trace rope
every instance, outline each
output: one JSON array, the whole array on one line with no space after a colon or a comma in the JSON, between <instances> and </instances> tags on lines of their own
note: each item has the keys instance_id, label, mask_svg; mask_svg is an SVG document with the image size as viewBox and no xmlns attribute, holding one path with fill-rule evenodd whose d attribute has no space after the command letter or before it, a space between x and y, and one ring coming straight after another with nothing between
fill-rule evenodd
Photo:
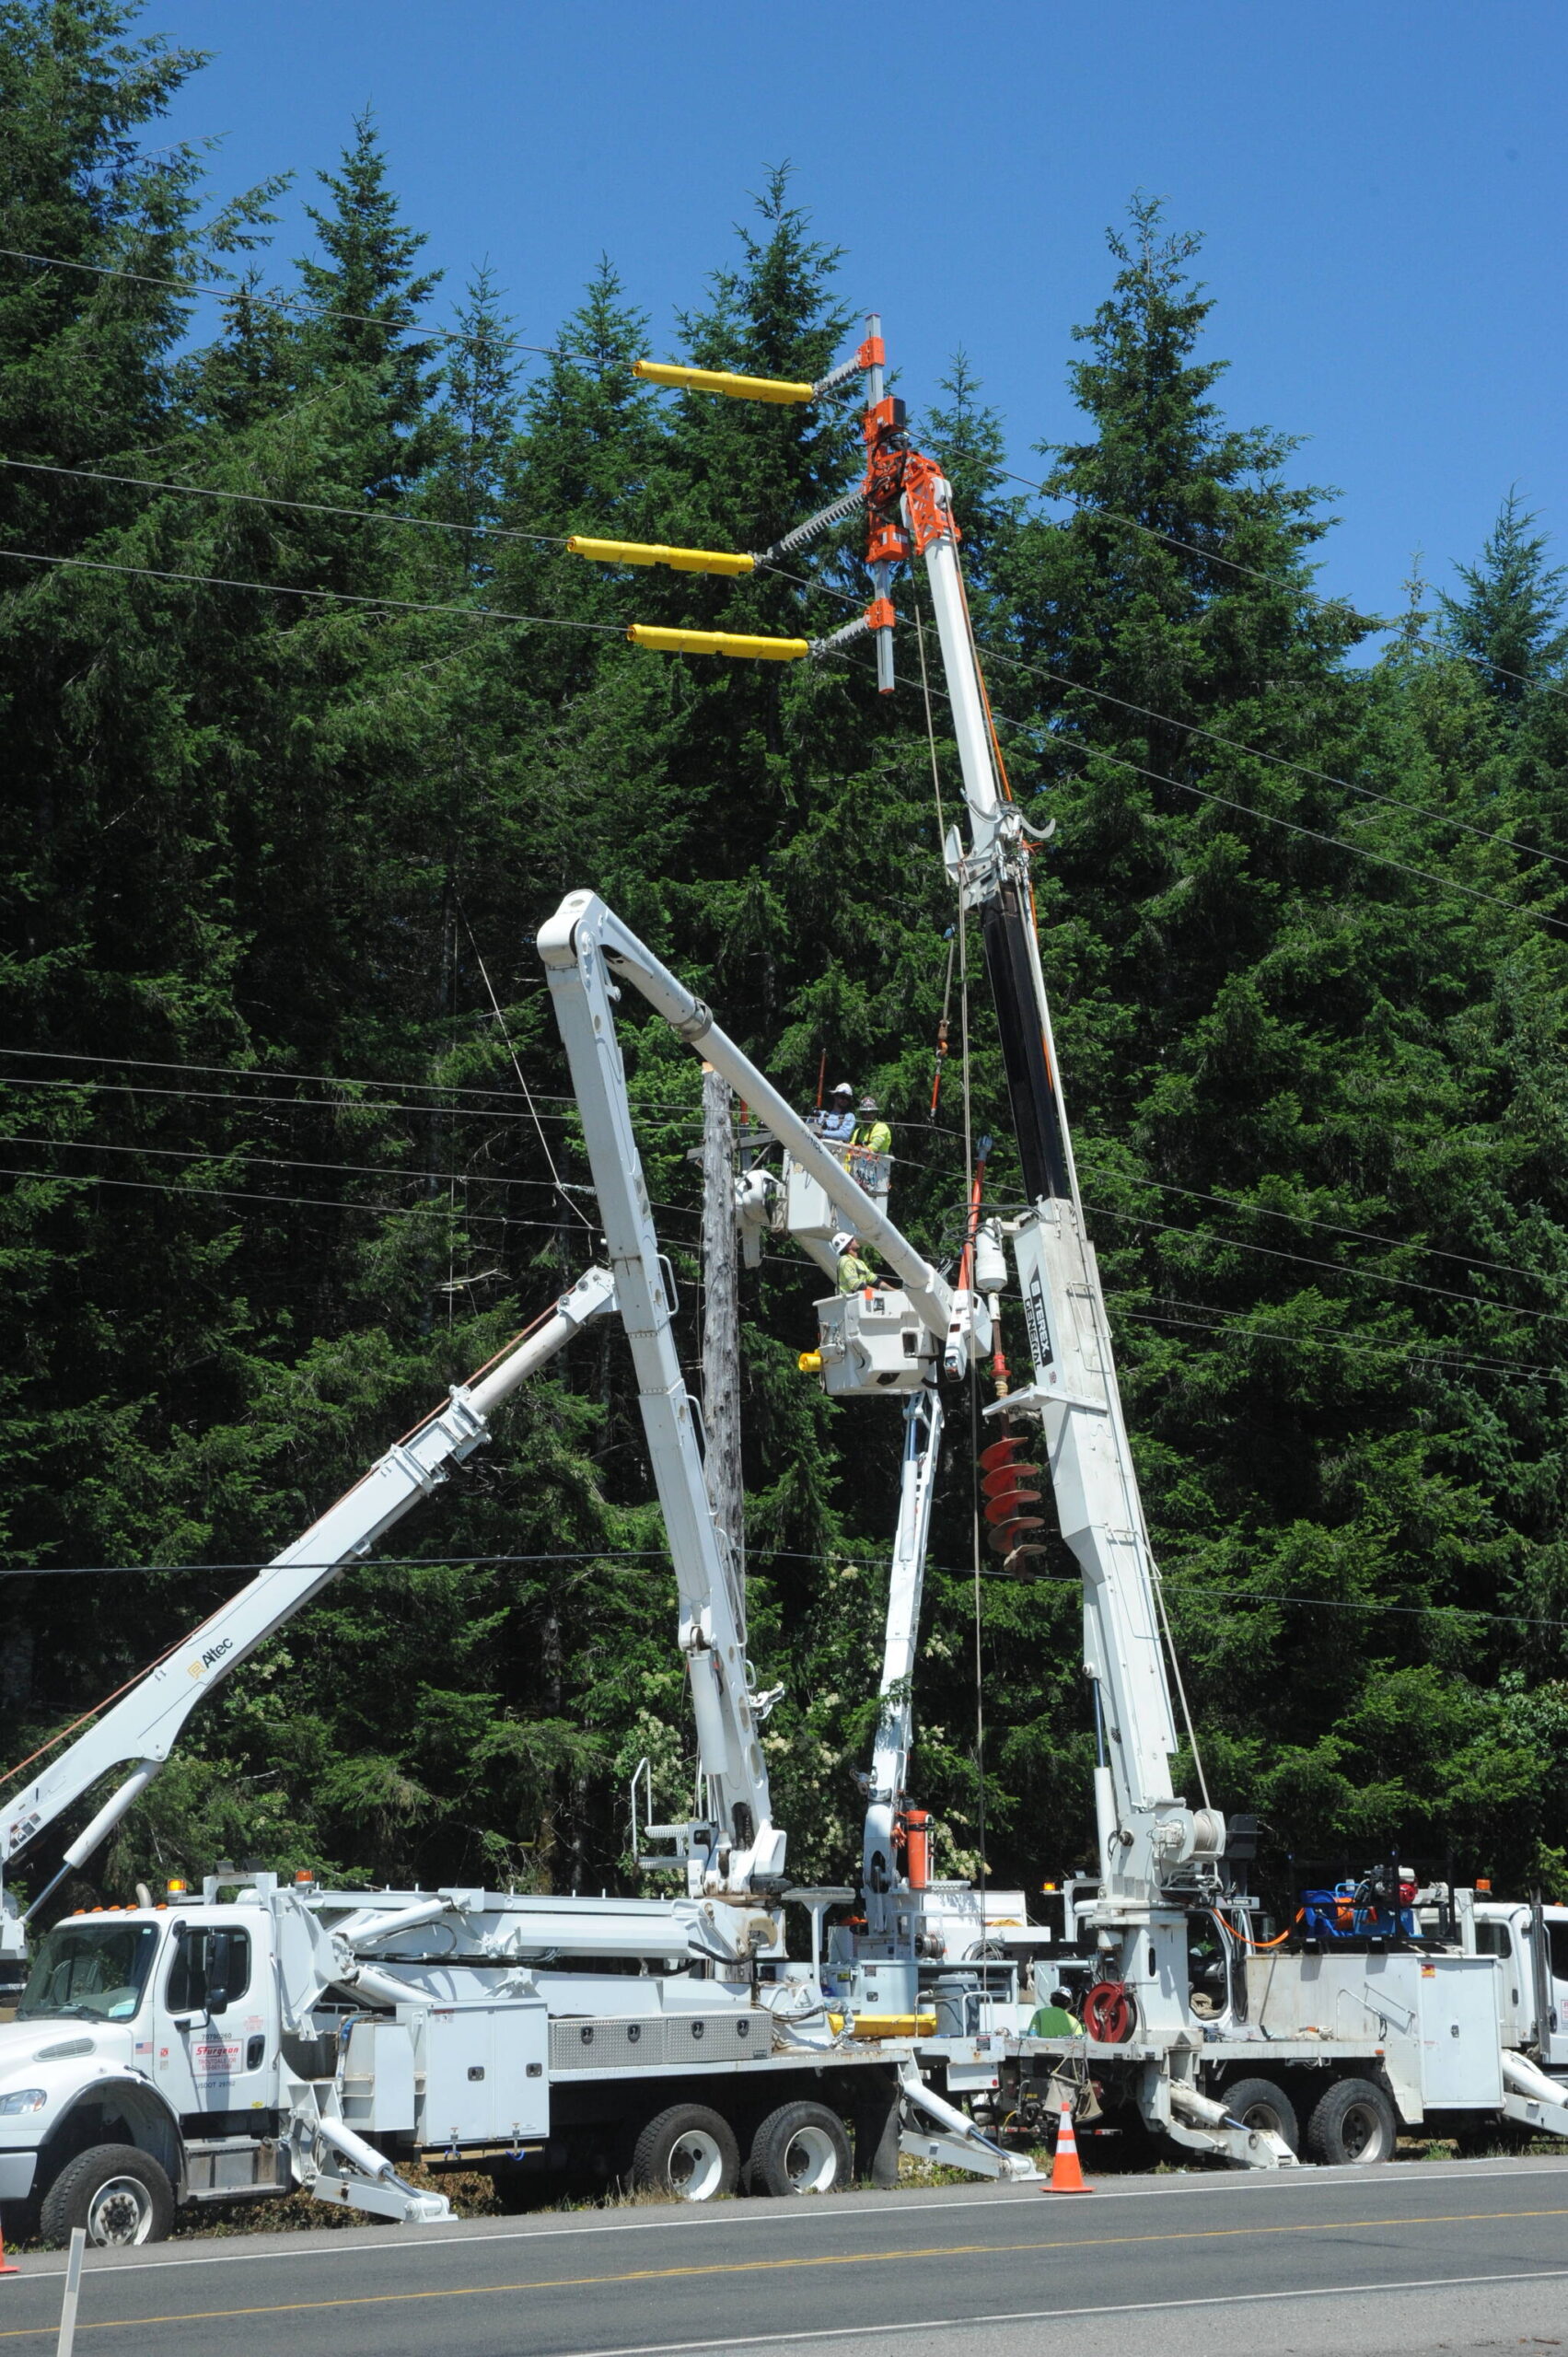
<instances>
[{"instance_id":1,"label":"rope","mask_svg":"<svg viewBox=\"0 0 1568 2357\"><path fill-rule=\"evenodd\" d=\"M491 979L466 913L459 900L457 904L496 1021L534 1125L557 1196L593 1235L594 1225L569 1191L560 1175Z\"/></svg>"}]
</instances>

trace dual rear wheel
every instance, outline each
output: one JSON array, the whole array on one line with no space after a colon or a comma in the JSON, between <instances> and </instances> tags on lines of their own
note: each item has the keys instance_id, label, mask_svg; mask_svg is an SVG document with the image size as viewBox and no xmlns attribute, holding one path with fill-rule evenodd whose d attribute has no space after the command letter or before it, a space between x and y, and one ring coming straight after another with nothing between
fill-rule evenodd
<instances>
[{"instance_id":1,"label":"dual rear wheel","mask_svg":"<svg viewBox=\"0 0 1568 2357\"><path fill-rule=\"evenodd\" d=\"M1232 2082L1222 2092L1227 2111L1249 2129L1267 2131L1280 2136L1294 2153L1303 2152L1318 2165L1370 2165L1393 2159L1399 2125L1393 2104L1383 2087L1370 2079L1350 2076L1332 2080L1313 2103L1307 2114L1304 2136L1295 2107L1280 2084L1261 2076Z\"/></svg>"},{"instance_id":2,"label":"dual rear wheel","mask_svg":"<svg viewBox=\"0 0 1568 2357\"><path fill-rule=\"evenodd\" d=\"M851 2182L853 2165L850 2142L842 2121L822 2104L793 2101L772 2111L757 2127L743 2165L738 2138L728 2120L709 2107L689 2104L672 2106L645 2125L635 2142L631 2175L634 2188L684 2202L710 2201L734 2194L740 2186L747 2193L792 2196L841 2190Z\"/></svg>"}]
</instances>

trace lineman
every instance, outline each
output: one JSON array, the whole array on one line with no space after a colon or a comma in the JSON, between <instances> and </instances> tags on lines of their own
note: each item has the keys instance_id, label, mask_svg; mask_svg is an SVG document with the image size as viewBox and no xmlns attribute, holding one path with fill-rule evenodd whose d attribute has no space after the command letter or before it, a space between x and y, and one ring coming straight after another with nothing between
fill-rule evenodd
<instances>
[{"instance_id":1,"label":"lineman","mask_svg":"<svg viewBox=\"0 0 1568 2357\"><path fill-rule=\"evenodd\" d=\"M812 1125L825 1142L848 1145L854 1139L856 1132L853 1086L846 1082L835 1086L825 1107L819 1109L812 1118Z\"/></svg>"},{"instance_id":2,"label":"lineman","mask_svg":"<svg viewBox=\"0 0 1568 2357\"><path fill-rule=\"evenodd\" d=\"M852 1231L844 1230L833 1237L832 1248L838 1259L837 1288L840 1293L847 1295L877 1285L877 1280L874 1271L859 1254L859 1239Z\"/></svg>"},{"instance_id":3,"label":"lineman","mask_svg":"<svg viewBox=\"0 0 1568 2357\"><path fill-rule=\"evenodd\" d=\"M854 1146L867 1153L879 1155L890 1154L892 1144L890 1126L879 1117L879 1109L876 1099L869 1093L859 1099L858 1119L852 1132Z\"/></svg>"}]
</instances>

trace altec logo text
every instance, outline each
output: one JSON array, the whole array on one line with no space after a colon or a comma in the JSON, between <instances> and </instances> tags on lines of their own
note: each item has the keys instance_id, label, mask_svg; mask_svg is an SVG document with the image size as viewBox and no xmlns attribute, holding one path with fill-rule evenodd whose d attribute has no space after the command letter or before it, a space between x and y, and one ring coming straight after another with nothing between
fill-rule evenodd
<instances>
[{"instance_id":1,"label":"altec logo text","mask_svg":"<svg viewBox=\"0 0 1568 2357\"><path fill-rule=\"evenodd\" d=\"M232 1648L234 1640L226 1639L204 1651L200 1657L188 1665L189 1674L193 1678L198 1678L226 1656Z\"/></svg>"}]
</instances>

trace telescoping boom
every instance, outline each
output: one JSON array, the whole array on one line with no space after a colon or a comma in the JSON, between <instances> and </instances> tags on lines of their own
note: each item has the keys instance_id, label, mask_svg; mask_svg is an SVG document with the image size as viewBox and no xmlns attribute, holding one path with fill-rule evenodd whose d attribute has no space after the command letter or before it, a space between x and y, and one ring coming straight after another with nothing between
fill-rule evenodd
<instances>
[{"instance_id":1,"label":"telescoping boom","mask_svg":"<svg viewBox=\"0 0 1568 2357\"><path fill-rule=\"evenodd\" d=\"M66 1875L82 1865L159 1772L188 1718L219 1682L309 1602L346 1563L366 1557L378 1539L489 1437L488 1419L499 1405L550 1361L587 1322L614 1306L613 1280L606 1270L592 1266L525 1338L466 1384L454 1387L446 1404L382 1456L352 1489L238 1593L175 1645L119 1701L6 1805L0 1822L0 1874L54 1821L113 1769L133 1760L132 1771L65 1848L62 1865L27 1911L33 1915ZM0 1916L0 1935L20 1954L23 1919Z\"/></svg>"}]
</instances>

